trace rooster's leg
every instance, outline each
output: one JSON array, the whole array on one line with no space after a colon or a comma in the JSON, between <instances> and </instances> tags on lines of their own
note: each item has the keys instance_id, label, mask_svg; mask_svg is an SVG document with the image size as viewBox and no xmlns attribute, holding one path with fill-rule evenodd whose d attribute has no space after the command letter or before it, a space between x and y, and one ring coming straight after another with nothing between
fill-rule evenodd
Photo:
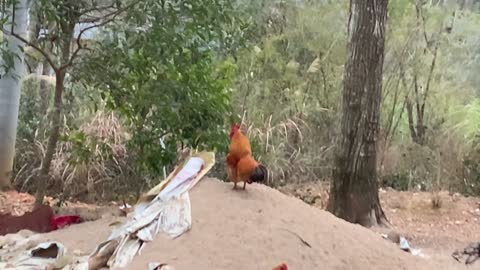
<instances>
[{"instance_id":1,"label":"rooster's leg","mask_svg":"<svg viewBox=\"0 0 480 270\"><path fill-rule=\"evenodd\" d=\"M244 181L243 184L243 190L247 189L246 188L246 181Z\"/></svg>"},{"instance_id":2,"label":"rooster's leg","mask_svg":"<svg viewBox=\"0 0 480 270\"><path fill-rule=\"evenodd\" d=\"M228 167L227 172L229 180L229 181L233 182L235 179L235 173L233 168L229 166Z\"/></svg>"},{"instance_id":3,"label":"rooster's leg","mask_svg":"<svg viewBox=\"0 0 480 270\"><path fill-rule=\"evenodd\" d=\"M237 188L237 182L234 182L234 187L231 189L236 190Z\"/></svg>"}]
</instances>

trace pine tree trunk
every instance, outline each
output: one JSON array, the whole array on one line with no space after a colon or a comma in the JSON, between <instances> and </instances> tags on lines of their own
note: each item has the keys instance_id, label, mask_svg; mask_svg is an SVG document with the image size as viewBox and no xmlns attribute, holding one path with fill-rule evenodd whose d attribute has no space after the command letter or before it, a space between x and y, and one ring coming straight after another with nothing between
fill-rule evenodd
<instances>
[{"instance_id":1,"label":"pine tree trunk","mask_svg":"<svg viewBox=\"0 0 480 270\"><path fill-rule=\"evenodd\" d=\"M380 108L382 96L382 73L384 57L385 29L388 0L351 0L349 27L349 54L345 68L342 109L341 132L335 153L335 164L328 208L334 215L353 223L369 226L385 223L386 218L379 201L376 165L377 161L377 145L379 136L380 114Z\"/></svg>"}]
</instances>

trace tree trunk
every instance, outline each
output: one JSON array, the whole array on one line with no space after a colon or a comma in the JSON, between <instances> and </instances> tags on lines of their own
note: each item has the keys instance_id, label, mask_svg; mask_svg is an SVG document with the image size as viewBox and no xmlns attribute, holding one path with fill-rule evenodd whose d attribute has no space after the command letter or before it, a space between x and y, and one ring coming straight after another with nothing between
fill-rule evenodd
<instances>
[{"instance_id":1,"label":"tree trunk","mask_svg":"<svg viewBox=\"0 0 480 270\"><path fill-rule=\"evenodd\" d=\"M27 0L29 19L27 30L27 40L33 44L38 45L38 37L40 32L41 26L38 19L38 12L36 7L32 0ZM37 68L39 63L35 57L29 56L27 53L25 61L28 69L28 73L34 73Z\"/></svg>"},{"instance_id":2,"label":"tree trunk","mask_svg":"<svg viewBox=\"0 0 480 270\"><path fill-rule=\"evenodd\" d=\"M384 55L385 29L388 0L352 0L350 8L349 33L349 55L345 69L342 109L341 133L337 143L337 149L335 153L335 167L333 171L333 181L331 187L328 209L335 215L350 222L368 226L386 223L386 218L379 201L376 165L377 161L377 146L379 134L380 114L380 108L382 96L382 75Z\"/></svg>"},{"instance_id":3,"label":"tree trunk","mask_svg":"<svg viewBox=\"0 0 480 270\"><path fill-rule=\"evenodd\" d=\"M11 188L11 179L13 171L13 164L15 152L15 147L16 133L18 122L18 117L22 78L24 74L24 62L23 64L24 55L19 47L23 44L14 37L5 34L4 36L8 43L8 50L19 56L14 58L13 72L5 76L0 79L0 189L6 189ZM27 0L20 0L15 7L15 22L14 31L25 38L27 25ZM11 31L11 22L4 25L6 31Z\"/></svg>"},{"instance_id":4,"label":"tree trunk","mask_svg":"<svg viewBox=\"0 0 480 270\"><path fill-rule=\"evenodd\" d=\"M45 194L48 176L52 159L56 150L56 147L60 133L61 121L61 116L62 96L64 88L65 70L59 70L56 74L56 80L54 100L54 110L52 111L51 122L51 130L50 135L48 139L46 151L44 158L43 158L37 182L37 186L38 185L36 194L35 207L41 206L43 203L43 199Z\"/></svg>"},{"instance_id":5,"label":"tree trunk","mask_svg":"<svg viewBox=\"0 0 480 270\"><path fill-rule=\"evenodd\" d=\"M45 155L43 159L37 180L37 191L35 195L35 209L43 204L43 199L45 195L47 182L49 175L50 166L53 159L60 134L61 122L62 97L64 90L64 82L66 74L66 68L55 69L56 81L54 99L54 106L51 117L51 131L49 136ZM70 35L62 40L61 51L62 49L61 61L62 65L68 62L70 57L70 47L73 36L74 25L71 25L70 29L68 29Z\"/></svg>"},{"instance_id":6,"label":"tree trunk","mask_svg":"<svg viewBox=\"0 0 480 270\"><path fill-rule=\"evenodd\" d=\"M39 92L40 102L40 109L41 113L45 114L48 112L49 102L49 98L50 96L48 84L47 80L46 80L42 78L40 81L40 85L39 89L40 93ZM42 69L41 75L48 76L50 76L51 70L50 63L49 65L48 61L43 61L43 63L41 63ZM39 127L44 127L43 123L40 123Z\"/></svg>"}]
</instances>

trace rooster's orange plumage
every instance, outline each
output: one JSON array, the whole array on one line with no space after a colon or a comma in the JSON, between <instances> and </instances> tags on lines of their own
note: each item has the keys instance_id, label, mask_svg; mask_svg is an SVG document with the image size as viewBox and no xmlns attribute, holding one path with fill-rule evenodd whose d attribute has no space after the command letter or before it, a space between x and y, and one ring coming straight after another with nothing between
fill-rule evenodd
<instances>
[{"instance_id":1,"label":"rooster's orange plumage","mask_svg":"<svg viewBox=\"0 0 480 270\"><path fill-rule=\"evenodd\" d=\"M244 135L240 129L240 125L234 123L229 134L231 142L229 146L229 151L226 162L228 169L229 180L234 183L233 189L236 189L238 182L244 182L243 189L245 189L246 183L258 182L262 182L266 180L268 175L268 171L264 165L260 164L253 158L250 144L248 138Z\"/></svg>"}]
</instances>

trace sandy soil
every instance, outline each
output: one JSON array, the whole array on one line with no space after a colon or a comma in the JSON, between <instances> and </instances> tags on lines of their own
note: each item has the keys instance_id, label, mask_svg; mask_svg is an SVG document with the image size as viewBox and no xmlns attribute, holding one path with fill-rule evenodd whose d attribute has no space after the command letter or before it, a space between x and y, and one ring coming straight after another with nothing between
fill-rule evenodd
<instances>
[{"instance_id":1,"label":"sandy soil","mask_svg":"<svg viewBox=\"0 0 480 270\"><path fill-rule=\"evenodd\" d=\"M472 241L480 241L480 197L471 197L467 198L458 194L450 194L444 191L438 194L441 204L437 209L432 206L432 193L426 192L406 192L389 189L385 190L380 189L380 198L383 208L392 226L389 230L393 230L405 236L415 247L435 251L431 253L446 252L450 254L456 249L464 247ZM311 205L324 210L328 199L328 186L325 182L311 183L290 184L279 189L284 193L299 198ZM375 231L384 231L376 228Z\"/></svg>"},{"instance_id":2,"label":"sandy soil","mask_svg":"<svg viewBox=\"0 0 480 270\"><path fill-rule=\"evenodd\" d=\"M395 229L410 238L417 246L430 249L447 250L453 250L463 246L472 241L480 241L480 198L466 198L457 194L448 194L448 192L442 192L438 195L442 205L438 208L432 207L432 194L428 193L400 192L396 191L386 191L380 193L381 200L385 211Z\"/></svg>"},{"instance_id":3,"label":"sandy soil","mask_svg":"<svg viewBox=\"0 0 480 270\"><path fill-rule=\"evenodd\" d=\"M203 179L191 192L191 197L193 216L193 225L191 230L177 239L171 239L161 235L154 242L147 245L127 269L147 269L147 264L154 261L171 264L177 270L203 269L207 270L244 269L254 269L269 270L274 266L285 261L291 270L299 269L355 269L359 270L384 269L448 269L468 269L442 253L428 258L419 258L402 251L394 244L381 238L379 234L363 227L345 222L324 211L306 204L300 200L286 195L262 185L249 185L246 191L231 191L232 185L212 179ZM42 235L47 239L60 241L77 254L89 253L95 246L109 235L111 227L107 224L123 219L118 217L105 217L99 220L72 226L68 228ZM467 268L480 269L480 264ZM299 237L303 238L311 247L303 243Z\"/></svg>"}]
</instances>

